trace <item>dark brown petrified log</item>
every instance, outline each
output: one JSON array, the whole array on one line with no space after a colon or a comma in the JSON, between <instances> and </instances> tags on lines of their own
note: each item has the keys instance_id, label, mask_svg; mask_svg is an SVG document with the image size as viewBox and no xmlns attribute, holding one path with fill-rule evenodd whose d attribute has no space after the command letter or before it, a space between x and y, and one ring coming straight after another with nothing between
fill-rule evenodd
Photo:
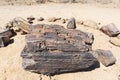
<instances>
[{"instance_id":1,"label":"dark brown petrified log","mask_svg":"<svg viewBox=\"0 0 120 80\"><path fill-rule=\"evenodd\" d=\"M24 69L30 71L47 75L51 75L59 73L70 72L78 71L80 70L84 70L88 69L93 66L98 65L98 63L97 59L92 56L92 54L90 54L92 51L92 45L94 38L92 37L94 36L87 33L83 32L79 30L69 30L64 28L64 27L57 25L50 25L40 24L38 25L30 26L30 30L29 34L26 35L26 45L21 54L21 55L23 59L23 65Z\"/></svg>"}]
</instances>

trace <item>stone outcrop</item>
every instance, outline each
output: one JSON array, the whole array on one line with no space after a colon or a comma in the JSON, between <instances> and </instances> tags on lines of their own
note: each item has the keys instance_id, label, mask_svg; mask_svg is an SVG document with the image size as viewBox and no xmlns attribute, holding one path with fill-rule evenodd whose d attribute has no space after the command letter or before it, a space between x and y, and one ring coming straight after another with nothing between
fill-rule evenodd
<instances>
[{"instance_id":1,"label":"stone outcrop","mask_svg":"<svg viewBox=\"0 0 120 80\"><path fill-rule=\"evenodd\" d=\"M72 72L77 71L91 69L89 68L97 65L98 66L99 64L96 58L95 59L91 53L92 51L92 45L94 38L93 40L93 35L91 34L86 33L79 30L70 30L58 25L50 25L40 24L38 25L30 26L30 30L29 34L26 35L26 45L21 54L21 55L23 59L23 65L24 69L30 71L47 75L52 75L60 73L68 72Z\"/></svg>"}]
</instances>

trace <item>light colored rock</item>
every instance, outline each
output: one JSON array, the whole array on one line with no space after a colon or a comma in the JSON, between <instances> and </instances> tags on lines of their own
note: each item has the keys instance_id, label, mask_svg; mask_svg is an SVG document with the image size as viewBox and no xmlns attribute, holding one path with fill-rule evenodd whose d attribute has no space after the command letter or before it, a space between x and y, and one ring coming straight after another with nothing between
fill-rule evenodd
<instances>
[{"instance_id":1,"label":"light colored rock","mask_svg":"<svg viewBox=\"0 0 120 80\"><path fill-rule=\"evenodd\" d=\"M18 17L14 19L13 22L13 26L16 27L20 28L21 30L28 33L29 31L29 27L30 25L27 21L20 17Z\"/></svg>"},{"instance_id":2,"label":"light colored rock","mask_svg":"<svg viewBox=\"0 0 120 80\"><path fill-rule=\"evenodd\" d=\"M61 19L62 18L50 17L46 20L49 22L54 22Z\"/></svg>"},{"instance_id":3,"label":"light colored rock","mask_svg":"<svg viewBox=\"0 0 120 80\"><path fill-rule=\"evenodd\" d=\"M120 47L120 39L116 37L111 37L109 41L111 43L116 46Z\"/></svg>"},{"instance_id":4,"label":"light colored rock","mask_svg":"<svg viewBox=\"0 0 120 80\"><path fill-rule=\"evenodd\" d=\"M87 27L89 27L95 29L99 29L98 25L99 24L92 20L85 20L87 21L83 21L83 25Z\"/></svg>"}]
</instances>

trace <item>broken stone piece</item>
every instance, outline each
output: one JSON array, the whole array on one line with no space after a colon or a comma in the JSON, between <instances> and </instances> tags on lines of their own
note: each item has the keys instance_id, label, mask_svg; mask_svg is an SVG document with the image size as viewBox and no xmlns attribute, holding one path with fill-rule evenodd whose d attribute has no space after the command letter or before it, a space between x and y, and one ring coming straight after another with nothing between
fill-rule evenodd
<instances>
[{"instance_id":1,"label":"broken stone piece","mask_svg":"<svg viewBox=\"0 0 120 80\"><path fill-rule=\"evenodd\" d=\"M6 28L8 29L5 29L1 31L0 32L0 36L6 36L10 38L11 37L15 35L13 34L15 34L13 29Z\"/></svg>"},{"instance_id":2,"label":"broken stone piece","mask_svg":"<svg viewBox=\"0 0 120 80\"><path fill-rule=\"evenodd\" d=\"M91 53L92 47L92 45L86 44L86 39L88 42L92 42L87 40L91 40L90 36L88 36L88 34L79 30L69 29L65 29L63 26L55 25L38 24L38 25L29 26L31 30L30 30L29 34L26 35L26 45L21 54L23 61L23 66L25 70L34 72L39 73L46 75L54 75L60 73L72 72L76 71L85 70L92 70L91 67L95 67L96 69L96 65L98 66L99 64L96 58L95 59Z\"/></svg>"},{"instance_id":3,"label":"broken stone piece","mask_svg":"<svg viewBox=\"0 0 120 80\"><path fill-rule=\"evenodd\" d=\"M32 16L31 16L27 18L28 21L32 21L36 19Z\"/></svg>"},{"instance_id":4,"label":"broken stone piece","mask_svg":"<svg viewBox=\"0 0 120 80\"><path fill-rule=\"evenodd\" d=\"M111 37L109 41L111 43L116 46L120 47L120 39L116 37Z\"/></svg>"},{"instance_id":5,"label":"broken stone piece","mask_svg":"<svg viewBox=\"0 0 120 80\"><path fill-rule=\"evenodd\" d=\"M75 29L76 27L76 23L75 18L72 18L68 20L67 27L69 29Z\"/></svg>"},{"instance_id":6,"label":"broken stone piece","mask_svg":"<svg viewBox=\"0 0 120 80\"><path fill-rule=\"evenodd\" d=\"M96 59L97 57L97 60L103 64L103 65L107 67L111 65L115 64L116 60L116 59L113 55L111 51L107 50L97 49L97 51L96 49L94 53L93 51L93 55Z\"/></svg>"},{"instance_id":7,"label":"broken stone piece","mask_svg":"<svg viewBox=\"0 0 120 80\"><path fill-rule=\"evenodd\" d=\"M118 35L119 33L120 35L120 32L116 26L116 25L112 23L107 25L106 25L100 28L101 31L107 35L111 37L114 37Z\"/></svg>"},{"instance_id":8,"label":"broken stone piece","mask_svg":"<svg viewBox=\"0 0 120 80\"><path fill-rule=\"evenodd\" d=\"M20 28L21 30L27 33L29 32L29 27L30 25L27 21L20 17L18 17L14 19L13 22L13 26L16 27Z\"/></svg>"},{"instance_id":9,"label":"broken stone piece","mask_svg":"<svg viewBox=\"0 0 120 80\"><path fill-rule=\"evenodd\" d=\"M49 22L54 22L61 19L62 18L50 17L46 20Z\"/></svg>"},{"instance_id":10,"label":"broken stone piece","mask_svg":"<svg viewBox=\"0 0 120 80\"><path fill-rule=\"evenodd\" d=\"M1 36L0 34L0 47L4 47L7 46L10 41L10 38L9 37Z\"/></svg>"},{"instance_id":11,"label":"broken stone piece","mask_svg":"<svg viewBox=\"0 0 120 80\"><path fill-rule=\"evenodd\" d=\"M95 29L99 29L98 24L94 21L90 20L86 20L86 21L81 22L84 26L89 27Z\"/></svg>"}]
</instances>

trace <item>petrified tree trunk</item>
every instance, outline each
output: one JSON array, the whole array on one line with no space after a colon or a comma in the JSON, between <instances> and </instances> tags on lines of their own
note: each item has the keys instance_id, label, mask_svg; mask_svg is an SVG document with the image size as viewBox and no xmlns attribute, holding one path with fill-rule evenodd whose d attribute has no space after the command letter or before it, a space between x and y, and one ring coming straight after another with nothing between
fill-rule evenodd
<instances>
[{"instance_id":1,"label":"petrified tree trunk","mask_svg":"<svg viewBox=\"0 0 120 80\"><path fill-rule=\"evenodd\" d=\"M73 71L89 69L90 67L98 64L98 63L97 59L93 57L90 53L92 49L90 44L93 44L90 42L93 42L93 37L92 39L90 34L90 37L88 34L78 30L68 30L58 25L46 25L42 24L40 25L30 26L30 30L29 34L26 35L26 45L22 52L21 57L22 55L23 61L23 65L24 69L30 71L47 75L52 75L58 73L69 72L73 72Z\"/></svg>"}]
</instances>

